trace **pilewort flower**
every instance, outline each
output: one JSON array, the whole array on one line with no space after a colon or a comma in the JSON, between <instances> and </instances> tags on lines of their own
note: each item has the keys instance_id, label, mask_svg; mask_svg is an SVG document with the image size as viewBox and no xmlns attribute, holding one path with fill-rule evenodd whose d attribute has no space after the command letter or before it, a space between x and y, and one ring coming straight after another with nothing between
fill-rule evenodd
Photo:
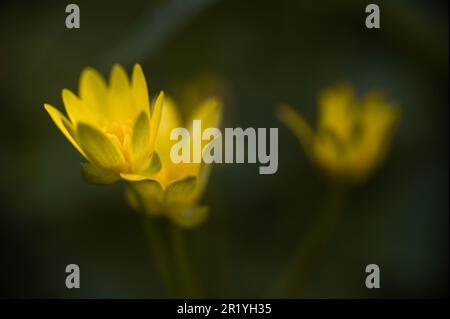
<instances>
[{"instance_id":1,"label":"pilewort flower","mask_svg":"<svg viewBox=\"0 0 450 319\"><path fill-rule=\"evenodd\" d=\"M153 216L165 216L169 218L175 223L183 227L192 227L203 221L209 210L208 206L197 205L208 181L211 164L202 163L174 163L170 157L171 147L179 141L169 139L171 132L174 128L182 126L182 121L178 110L172 99L166 98L163 110L155 148L160 157L162 165L160 171L149 180L135 182L128 184L126 191L126 197L129 203L134 209L144 211ZM192 124L194 120L201 120L202 128L216 127L220 125L222 110L220 102L214 98L206 100L194 109L187 123L191 123L186 128L192 133ZM202 140L202 147L210 142L217 136L213 136L210 140ZM189 147L193 150L191 142Z\"/></svg>"},{"instance_id":2,"label":"pilewort flower","mask_svg":"<svg viewBox=\"0 0 450 319\"><path fill-rule=\"evenodd\" d=\"M146 81L140 65L135 64L130 82L124 69L119 65L114 65L111 71L109 87L101 76L92 68L84 69L80 79L78 96L65 88L62 92L62 97L68 118L54 107L48 104L44 105L51 118L64 135L88 162L80 164L82 174L88 182L103 184L112 183L122 178L129 181L142 180L151 176L160 169L160 160L154 150L157 132L159 127L164 97L163 91L159 94L151 111Z\"/></svg>"},{"instance_id":3,"label":"pilewort flower","mask_svg":"<svg viewBox=\"0 0 450 319\"><path fill-rule=\"evenodd\" d=\"M319 106L318 125L315 132L300 115L287 105L281 105L278 109L277 116L298 138L309 158L331 178L340 182L353 184L365 181L384 159L391 143L393 132L399 117L399 111L384 99L380 92L374 91L368 92L361 100L357 100L353 89L346 84L325 90L319 97Z\"/></svg>"}]
</instances>

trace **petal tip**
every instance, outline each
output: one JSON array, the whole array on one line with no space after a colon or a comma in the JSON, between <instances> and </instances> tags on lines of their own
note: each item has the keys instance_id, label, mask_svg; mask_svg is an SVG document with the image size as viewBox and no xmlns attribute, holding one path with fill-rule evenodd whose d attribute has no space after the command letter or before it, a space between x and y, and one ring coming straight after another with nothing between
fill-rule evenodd
<instances>
[{"instance_id":1,"label":"petal tip","mask_svg":"<svg viewBox=\"0 0 450 319\"><path fill-rule=\"evenodd\" d=\"M133 66L133 72L141 72L143 73L142 67L139 63L135 63Z\"/></svg>"},{"instance_id":2,"label":"petal tip","mask_svg":"<svg viewBox=\"0 0 450 319\"><path fill-rule=\"evenodd\" d=\"M53 106L47 103L44 103L43 106L47 112L51 112L48 110L54 108Z\"/></svg>"},{"instance_id":3,"label":"petal tip","mask_svg":"<svg viewBox=\"0 0 450 319\"><path fill-rule=\"evenodd\" d=\"M74 93L70 90L66 88L63 88L61 92L61 97L62 95L63 102L67 101L68 98L73 98L71 97L76 96L75 93Z\"/></svg>"}]
</instances>

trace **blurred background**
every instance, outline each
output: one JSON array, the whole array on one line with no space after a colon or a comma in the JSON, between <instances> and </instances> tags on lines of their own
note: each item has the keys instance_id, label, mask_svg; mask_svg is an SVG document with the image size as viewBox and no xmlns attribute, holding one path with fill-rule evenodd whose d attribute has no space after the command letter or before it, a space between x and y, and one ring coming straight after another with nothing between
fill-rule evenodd
<instances>
[{"instance_id":1,"label":"blurred background","mask_svg":"<svg viewBox=\"0 0 450 319\"><path fill-rule=\"evenodd\" d=\"M381 30L367 29L365 23L367 1L261 1L213 0L127 1L77 1L81 12L81 29L65 28L65 2L42 1L38 3L10 1L0 3L0 158L1 164L0 203L0 297L135 298L167 297L158 277L143 225L145 217L127 207L123 194L124 184L102 187L85 184L79 172L80 156L57 129L43 108L44 101L63 109L61 90L66 87L76 92L81 69L91 65L107 77L113 63L123 64L130 73L133 63L142 63L152 96L162 89L177 100L186 111L198 92L218 94L225 102L224 127L279 127L279 169L275 175L259 175L257 164L219 164L214 166L207 190L201 202L211 206L211 214L204 224L185 233L192 264L208 297L265 297L279 274L292 257L299 240L314 220L324 194L325 186L312 168L297 140L274 116L274 109L281 101L291 104L311 122L315 123L318 92L343 80L352 83L360 93L373 87L382 89L389 99L401 107L402 116L390 153L383 165L369 181L349 194L339 222L307 276L301 297L370 298L448 297L448 266L449 262L448 177L448 1L375 1L381 7ZM366 264L377 263L381 270L381 289L367 289L364 285ZM79 264L81 271L81 288L69 290L65 287L65 266L71 263Z\"/></svg>"}]
</instances>

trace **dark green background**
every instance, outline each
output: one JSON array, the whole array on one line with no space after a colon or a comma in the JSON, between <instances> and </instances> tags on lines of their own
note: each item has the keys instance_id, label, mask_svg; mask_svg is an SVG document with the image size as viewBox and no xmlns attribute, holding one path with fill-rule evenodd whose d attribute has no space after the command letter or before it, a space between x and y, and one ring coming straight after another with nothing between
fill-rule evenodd
<instances>
[{"instance_id":1,"label":"dark green background","mask_svg":"<svg viewBox=\"0 0 450 319\"><path fill-rule=\"evenodd\" d=\"M60 93L65 86L75 91L81 70L89 64L106 76L114 63L121 63L130 71L134 63L142 63L153 96L160 89L181 100L184 85L205 74L221 77L225 102L225 127L279 127L279 169L276 175L259 175L256 164L215 165L203 202L211 206L211 216L202 226L186 234L193 264L209 297L264 297L317 213L325 190L295 138L274 116L274 108L280 102L288 102L314 123L318 91L343 80L354 84L360 93L372 87L380 88L401 107L402 116L392 149L383 166L367 184L351 192L338 225L309 275L302 297L448 297L448 48L448 1L375 1L381 8L381 30L368 30L364 26L366 1L156 1L77 1L81 11L81 29L67 30L65 26L65 2L9 2L0 4L0 168L0 295L4 297L164 297L152 259L144 230L143 217L127 208L123 196L123 184L106 187L86 185L79 173L80 157L52 123L42 105L45 101L63 109ZM364 267L374 262L381 267L381 290L366 290ZM81 267L81 290L65 289L65 265L75 263Z\"/></svg>"}]
</instances>

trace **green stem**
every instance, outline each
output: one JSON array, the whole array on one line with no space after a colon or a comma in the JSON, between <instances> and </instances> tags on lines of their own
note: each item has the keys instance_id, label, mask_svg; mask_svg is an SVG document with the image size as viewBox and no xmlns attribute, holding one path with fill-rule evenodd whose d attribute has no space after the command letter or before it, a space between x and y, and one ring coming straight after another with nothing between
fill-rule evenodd
<instances>
[{"instance_id":1,"label":"green stem","mask_svg":"<svg viewBox=\"0 0 450 319\"><path fill-rule=\"evenodd\" d=\"M298 244L295 255L282 274L274 286L270 294L272 298L289 297L297 297L301 295L309 271L315 258L317 258L324 247L338 221L346 191L344 187L334 185L330 189L327 194L322 207L316 220L306 232L303 238Z\"/></svg>"},{"instance_id":2,"label":"green stem","mask_svg":"<svg viewBox=\"0 0 450 319\"><path fill-rule=\"evenodd\" d=\"M179 226L171 224L170 226L170 231L172 243L172 248L177 269L178 277L180 281L183 293L182 297L195 298L200 298L202 294L200 288L198 284L198 280L197 276L192 269L188 256L188 253L186 245L186 239L183 233L183 230Z\"/></svg>"},{"instance_id":3,"label":"green stem","mask_svg":"<svg viewBox=\"0 0 450 319\"><path fill-rule=\"evenodd\" d=\"M186 240L183 235L183 231L180 227L175 225L171 222L157 225L157 221L153 218L145 216L145 229L148 236L156 267L160 275L161 281L167 292L169 297L178 298L186 297L193 298L199 298L201 295L200 288L197 283L197 277L192 270L187 253ZM145 205L144 200L138 192L131 188L135 193L137 199L144 214L146 213L144 209ZM169 231L171 248L167 248L166 245L168 237L166 231Z\"/></svg>"},{"instance_id":4,"label":"green stem","mask_svg":"<svg viewBox=\"0 0 450 319\"><path fill-rule=\"evenodd\" d=\"M156 225L154 218L146 216L145 215L146 223L145 227L151 249L153 255L153 259L157 270L159 274L162 285L166 291L168 297L177 297L178 295L175 282L173 277L171 274L171 263L168 255L167 250L164 244L164 240L160 225Z\"/></svg>"},{"instance_id":5,"label":"green stem","mask_svg":"<svg viewBox=\"0 0 450 319\"><path fill-rule=\"evenodd\" d=\"M177 297L177 291L170 268L172 264L167 253L165 242L161 228L163 225L156 223L158 222L155 217L148 215L145 209L145 200L138 191L129 184L130 189L136 197L139 209L143 215L143 223L144 233L146 234L155 266L160 278L163 287L168 297Z\"/></svg>"}]
</instances>

